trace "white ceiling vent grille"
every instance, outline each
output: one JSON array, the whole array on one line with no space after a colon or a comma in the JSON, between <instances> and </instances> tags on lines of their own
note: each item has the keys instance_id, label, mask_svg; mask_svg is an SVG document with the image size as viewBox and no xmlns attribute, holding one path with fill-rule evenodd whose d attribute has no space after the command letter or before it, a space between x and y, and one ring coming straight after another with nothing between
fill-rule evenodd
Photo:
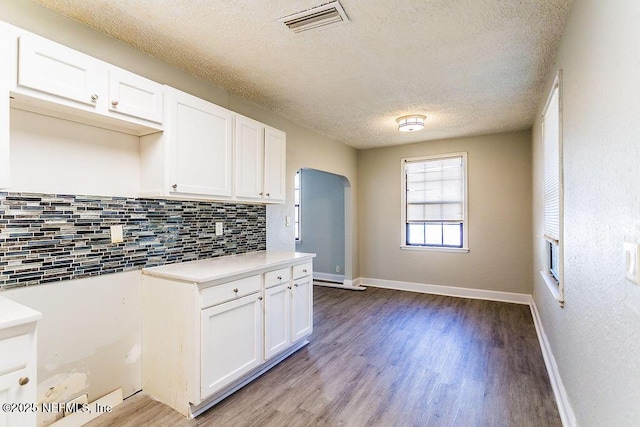
<instances>
[{"instance_id":1,"label":"white ceiling vent grille","mask_svg":"<svg viewBox=\"0 0 640 427\"><path fill-rule=\"evenodd\" d=\"M334 1L308 10L291 15L278 19L279 22L283 22L289 29L296 33L309 30L323 26L335 24L339 24L348 22L348 18L344 10L338 1Z\"/></svg>"}]
</instances>

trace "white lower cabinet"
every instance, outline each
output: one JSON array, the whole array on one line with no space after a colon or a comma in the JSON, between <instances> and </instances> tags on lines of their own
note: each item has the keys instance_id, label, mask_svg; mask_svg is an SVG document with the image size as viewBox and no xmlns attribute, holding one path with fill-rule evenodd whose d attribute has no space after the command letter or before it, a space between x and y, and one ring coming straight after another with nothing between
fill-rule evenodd
<instances>
[{"instance_id":1,"label":"white lower cabinet","mask_svg":"<svg viewBox=\"0 0 640 427\"><path fill-rule=\"evenodd\" d=\"M312 254L279 253L270 261L270 254L265 252L184 263L184 270L177 264L143 270L142 295L143 391L188 417L197 415L257 377L309 342L305 339L312 331ZM216 266L225 271L222 275L216 274ZM244 262L252 266L248 270Z\"/></svg>"},{"instance_id":2,"label":"white lower cabinet","mask_svg":"<svg viewBox=\"0 0 640 427\"><path fill-rule=\"evenodd\" d=\"M40 313L0 296L0 403L11 405L0 412L0 427L27 427L36 425L37 401L37 340L36 328L37 322L41 317Z\"/></svg>"},{"instance_id":3,"label":"white lower cabinet","mask_svg":"<svg viewBox=\"0 0 640 427\"><path fill-rule=\"evenodd\" d=\"M202 375L201 392L201 399L205 398L251 371L262 363L263 322L262 318L263 307L260 292L203 310L201 316L201 371Z\"/></svg>"},{"instance_id":4,"label":"white lower cabinet","mask_svg":"<svg viewBox=\"0 0 640 427\"><path fill-rule=\"evenodd\" d=\"M269 359L288 347L291 343L290 324L291 326L290 293L291 285L288 283L284 283L270 288L265 289L265 343L264 354L265 360Z\"/></svg>"},{"instance_id":5,"label":"white lower cabinet","mask_svg":"<svg viewBox=\"0 0 640 427\"><path fill-rule=\"evenodd\" d=\"M312 333L313 327L313 281L311 275L301 278L293 280L291 311L291 341L295 342Z\"/></svg>"}]
</instances>

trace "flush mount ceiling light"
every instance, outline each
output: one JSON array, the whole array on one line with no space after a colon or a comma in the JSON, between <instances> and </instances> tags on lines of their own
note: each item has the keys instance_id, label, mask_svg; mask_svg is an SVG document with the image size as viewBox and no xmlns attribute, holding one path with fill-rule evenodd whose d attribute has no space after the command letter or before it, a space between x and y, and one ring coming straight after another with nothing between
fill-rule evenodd
<instances>
[{"instance_id":1,"label":"flush mount ceiling light","mask_svg":"<svg viewBox=\"0 0 640 427\"><path fill-rule=\"evenodd\" d=\"M404 132L411 132L421 130L424 128L424 121L427 117L423 115L418 115L414 114L400 117L396 119L398 126L398 130Z\"/></svg>"}]
</instances>

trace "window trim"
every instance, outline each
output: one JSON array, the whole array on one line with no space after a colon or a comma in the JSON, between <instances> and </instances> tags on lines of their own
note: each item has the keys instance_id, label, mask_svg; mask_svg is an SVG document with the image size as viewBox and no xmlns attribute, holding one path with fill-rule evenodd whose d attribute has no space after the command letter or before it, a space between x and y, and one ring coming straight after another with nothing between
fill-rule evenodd
<instances>
[{"instance_id":1,"label":"window trim","mask_svg":"<svg viewBox=\"0 0 640 427\"><path fill-rule=\"evenodd\" d=\"M562 70L558 70L555 77L547 98L542 114L541 130L542 152L543 186L543 201L542 205L543 211L543 230L544 228L544 213L545 209L544 196L545 189L544 180L544 172L546 160L544 155L545 149L545 118L548 114L548 110L554 95L557 90L558 108L558 181L558 239L553 238L545 235L544 230L541 238L543 241L543 269L539 272L549 290L562 308L565 302L564 287L564 265L563 261L564 257L563 233L564 191L563 166L563 133L562 80ZM557 245L558 256L557 269L558 278L555 277L550 270L552 265L551 252L551 245Z\"/></svg>"},{"instance_id":2,"label":"window trim","mask_svg":"<svg viewBox=\"0 0 640 427\"><path fill-rule=\"evenodd\" d=\"M294 177L294 228L297 229L298 234L298 238L295 238L295 229L294 232L294 240L296 245L301 244L302 242L302 231L301 222L302 214L302 169L299 169ZM295 202L295 191L298 190L299 199L297 205ZM298 215L298 220L296 223L295 216L295 212L296 208ZM295 186L296 175L298 179L298 187Z\"/></svg>"},{"instance_id":3,"label":"window trim","mask_svg":"<svg viewBox=\"0 0 640 427\"><path fill-rule=\"evenodd\" d=\"M469 253L469 229L468 214L469 210L468 189L468 157L467 152L448 153L404 158L400 160L401 182L401 206L401 230L400 237L401 235L400 250L445 252L458 253ZM432 160L446 159L456 157L462 157L463 161L464 212L463 219L463 238L462 247L436 246L428 246L408 245L406 241L406 183L405 164L408 162L416 162Z\"/></svg>"}]
</instances>

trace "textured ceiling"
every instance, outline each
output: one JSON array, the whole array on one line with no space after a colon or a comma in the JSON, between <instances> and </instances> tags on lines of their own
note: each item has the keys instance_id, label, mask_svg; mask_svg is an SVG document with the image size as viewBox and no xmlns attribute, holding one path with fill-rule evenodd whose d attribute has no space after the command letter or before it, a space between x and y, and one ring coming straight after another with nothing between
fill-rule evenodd
<instances>
[{"instance_id":1,"label":"textured ceiling","mask_svg":"<svg viewBox=\"0 0 640 427\"><path fill-rule=\"evenodd\" d=\"M36 0L37 2L133 46L142 51L209 81L308 128L357 148L366 148L437 139L525 129L531 126L547 73L553 61L571 0L340 0L351 22L295 34L277 19L327 2L323 0ZM395 118L412 113L426 114L425 130L409 134L397 132Z\"/></svg>"}]
</instances>

